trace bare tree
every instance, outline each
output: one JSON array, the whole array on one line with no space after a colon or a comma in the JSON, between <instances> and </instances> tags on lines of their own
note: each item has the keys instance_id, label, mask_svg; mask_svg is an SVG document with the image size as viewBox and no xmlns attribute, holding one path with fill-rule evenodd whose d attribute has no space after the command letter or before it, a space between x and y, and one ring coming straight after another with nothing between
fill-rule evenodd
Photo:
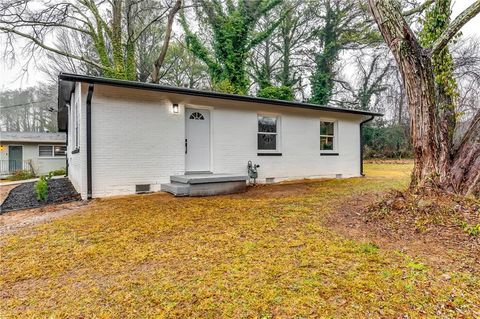
<instances>
[{"instance_id":1,"label":"bare tree","mask_svg":"<svg viewBox=\"0 0 480 319\"><path fill-rule=\"evenodd\" d=\"M156 27L167 19L170 30L174 15L182 1L167 0L163 1L145 0L114 0L110 1L92 0L51 1L45 0L40 1L26 0L7 0L0 5L0 32L6 34L8 46L5 53L11 57L15 54L12 39L21 38L28 42L22 49L33 57L41 50L67 58L66 63L72 63L77 67L78 63L89 65L105 76L124 79L136 80L138 76L137 62L138 58L137 49L137 44L144 34L164 29ZM154 44L161 48L158 53L163 55L168 47L169 40L164 38L163 44L158 43ZM71 41L83 40L74 44L52 39L52 35L67 37ZM162 61L161 56L158 56L154 69L152 60L151 72L155 71ZM165 32L166 36L170 37L170 32Z\"/></svg>"}]
</instances>

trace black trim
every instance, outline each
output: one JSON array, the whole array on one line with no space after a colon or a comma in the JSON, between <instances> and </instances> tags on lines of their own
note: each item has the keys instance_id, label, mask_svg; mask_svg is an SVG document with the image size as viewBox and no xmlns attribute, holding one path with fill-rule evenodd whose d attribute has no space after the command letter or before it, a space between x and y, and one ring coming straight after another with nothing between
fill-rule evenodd
<instances>
[{"instance_id":1,"label":"black trim","mask_svg":"<svg viewBox=\"0 0 480 319\"><path fill-rule=\"evenodd\" d=\"M320 153L321 156L339 156L339 153Z\"/></svg>"},{"instance_id":2,"label":"black trim","mask_svg":"<svg viewBox=\"0 0 480 319\"><path fill-rule=\"evenodd\" d=\"M324 106L308 103L268 99L264 98L215 92L168 86L159 85L157 84L122 80L99 77L88 76L66 73L60 73L59 76L60 84L64 81L79 82L102 84L107 85L157 91L187 95L240 101L255 103L273 104L274 105L317 110L333 112L357 114L360 115L366 115L383 116L383 113L377 113L360 110L347 109L328 106Z\"/></svg>"},{"instance_id":3,"label":"black trim","mask_svg":"<svg viewBox=\"0 0 480 319\"><path fill-rule=\"evenodd\" d=\"M282 156L282 153L257 153L257 156Z\"/></svg>"},{"instance_id":4,"label":"black trim","mask_svg":"<svg viewBox=\"0 0 480 319\"><path fill-rule=\"evenodd\" d=\"M373 114L372 116L365 120L361 122L359 126L360 136L360 175L363 176L364 176L363 162L363 156L364 142L362 136L362 128L364 124L373 120L374 118Z\"/></svg>"},{"instance_id":5,"label":"black trim","mask_svg":"<svg viewBox=\"0 0 480 319\"><path fill-rule=\"evenodd\" d=\"M86 103L86 132L87 138L86 136L87 158L87 199L92 199L92 160L91 147L92 143L91 138L92 140L91 127L91 102L94 88L94 84L90 83L87 96Z\"/></svg>"},{"instance_id":6,"label":"black trim","mask_svg":"<svg viewBox=\"0 0 480 319\"><path fill-rule=\"evenodd\" d=\"M80 152L80 149L78 148L76 149L71 152L72 154L76 154Z\"/></svg>"}]
</instances>

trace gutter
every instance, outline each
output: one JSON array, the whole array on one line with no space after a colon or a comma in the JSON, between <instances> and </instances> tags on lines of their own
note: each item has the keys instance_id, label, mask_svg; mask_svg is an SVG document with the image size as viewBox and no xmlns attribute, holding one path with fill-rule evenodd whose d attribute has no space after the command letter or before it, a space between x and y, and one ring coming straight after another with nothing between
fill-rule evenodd
<instances>
[{"instance_id":1,"label":"gutter","mask_svg":"<svg viewBox=\"0 0 480 319\"><path fill-rule=\"evenodd\" d=\"M87 154L87 199L92 199L92 160L91 147L92 143L91 138L92 140L91 127L91 104L93 93L94 88L94 84L90 82L88 89L87 97L86 102L86 125L87 135L86 140Z\"/></svg>"},{"instance_id":2,"label":"gutter","mask_svg":"<svg viewBox=\"0 0 480 319\"><path fill-rule=\"evenodd\" d=\"M364 142L362 136L362 131L363 125L373 120L374 118L373 114L372 116L371 116L367 119L361 122L359 126L360 134L360 172L361 176L365 176L364 172L363 161L363 156Z\"/></svg>"}]
</instances>

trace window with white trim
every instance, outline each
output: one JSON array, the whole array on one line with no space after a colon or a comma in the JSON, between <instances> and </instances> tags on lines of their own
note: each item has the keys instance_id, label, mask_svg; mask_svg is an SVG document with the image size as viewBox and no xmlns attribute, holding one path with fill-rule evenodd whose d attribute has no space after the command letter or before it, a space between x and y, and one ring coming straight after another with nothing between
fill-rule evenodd
<instances>
[{"instance_id":1,"label":"window with white trim","mask_svg":"<svg viewBox=\"0 0 480 319\"><path fill-rule=\"evenodd\" d=\"M57 146L49 145L39 145L38 151L39 150L38 156L41 157L64 157L66 154L66 146L64 145L55 145Z\"/></svg>"},{"instance_id":2,"label":"window with white trim","mask_svg":"<svg viewBox=\"0 0 480 319\"><path fill-rule=\"evenodd\" d=\"M275 152L279 150L279 123L280 117L276 116L258 115L258 121L257 144L258 151Z\"/></svg>"},{"instance_id":3,"label":"window with white trim","mask_svg":"<svg viewBox=\"0 0 480 319\"><path fill-rule=\"evenodd\" d=\"M72 144L73 150L78 150L79 148L80 141L79 140L79 135L80 111L79 104L78 106L76 95L72 93L71 104L72 126L73 130L72 135Z\"/></svg>"},{"instance_id":4,"label":"window with white trim","mask_svg":"<svg viewBox=\"0 0 480 319\"><path fill-rule=\"evenodd\" d=\"M332 121L321 121L320 124L320 150L323 151L335 151L336 149L336 122Z\"/></svg>"}]
</instances>

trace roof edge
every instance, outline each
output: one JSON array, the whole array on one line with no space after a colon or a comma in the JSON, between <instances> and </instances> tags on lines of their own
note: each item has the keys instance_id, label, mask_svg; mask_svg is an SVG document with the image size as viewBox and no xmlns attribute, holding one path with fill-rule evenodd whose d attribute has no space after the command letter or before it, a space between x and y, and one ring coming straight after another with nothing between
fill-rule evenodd
<instances>
[{"instance_id":1,"label":"roof edge","mask_svg":"<svg viewBox=\"0 0 480 319\"><path fill-rule=\"evenodd\" d=\"M150 83L122 80L100 77L90 76L61 72L58 77L59 80L75 82L95 83L99 84L147 90L181 94L211 98L233 100L247 102L259 103L276 105L309 109L319 110L331 112L356 114L358 115L383 116L383 113L365 111L361 110L350 109L327 106L323 106L315 104L272 99L250 96L216 92L162 85Z\"/></svg>"}]
</instances>

